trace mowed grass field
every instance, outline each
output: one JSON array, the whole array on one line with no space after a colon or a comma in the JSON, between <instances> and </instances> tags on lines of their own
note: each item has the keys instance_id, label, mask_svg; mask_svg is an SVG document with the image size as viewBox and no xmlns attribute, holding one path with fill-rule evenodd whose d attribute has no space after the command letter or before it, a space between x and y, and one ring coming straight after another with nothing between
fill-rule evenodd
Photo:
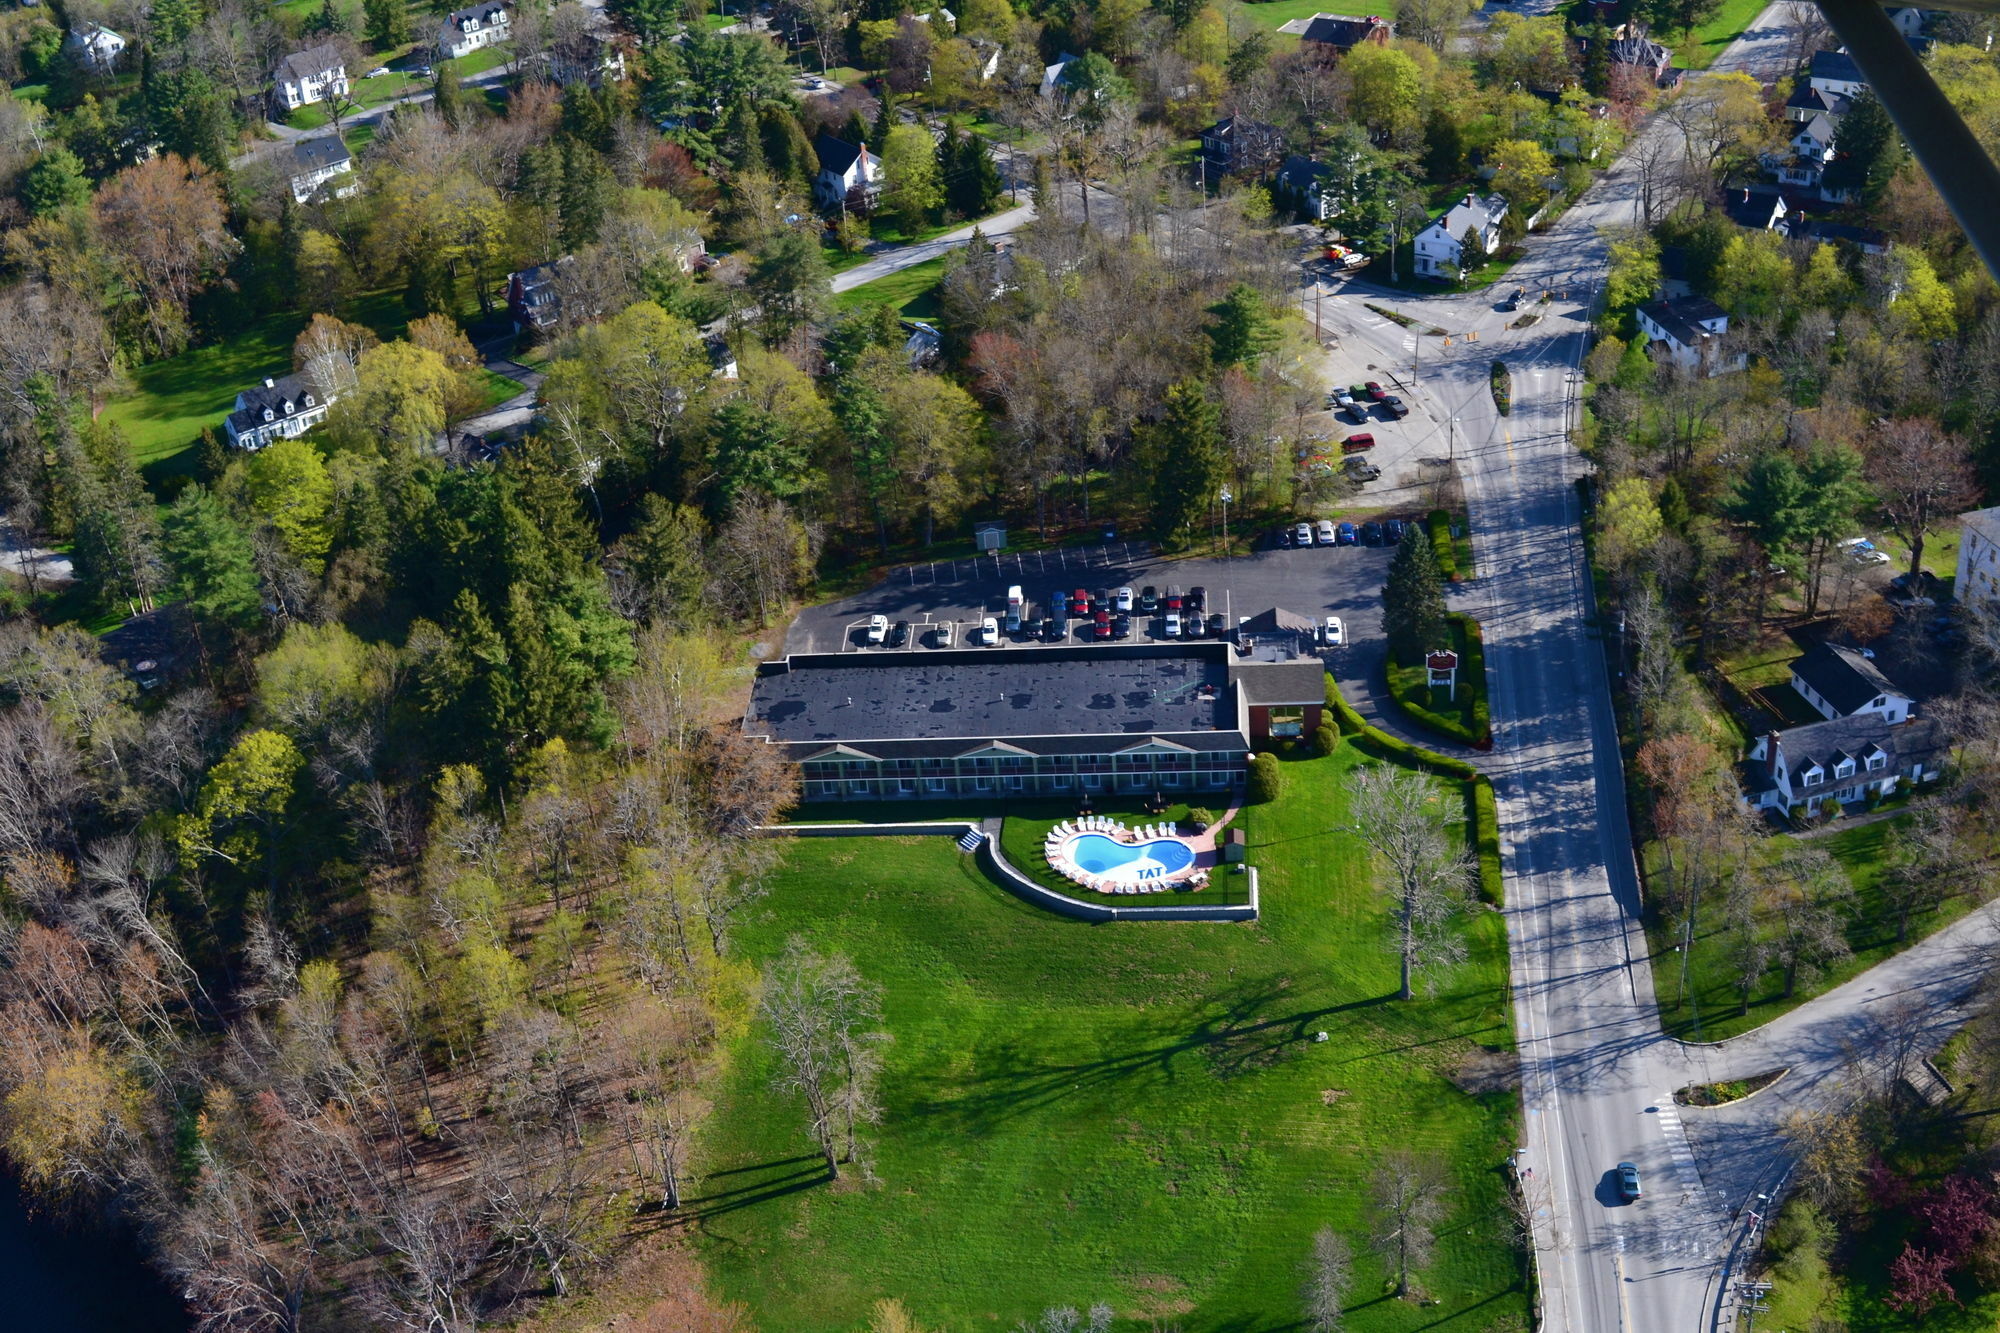
<instances>
[{"instance_id":1,"label":"mowed grass field","mask_svg":"<svg viewBox=\"0 0 2000 1333\"><path fill-rule=\"evenodd\" d=\"M948 838L800 839L738 940L760 964L795 934L848 954L885 995L884 1120L872 1129L874 1182L823 1180L796 1099L772 1091L773 1059L754 1031L740 1041L705 1144L704 1177L691 1192L706 1261L721 1293L748 1306L756 1327L793 1333L861 1329L876 1299L900 1298L927 1330L1011 1329L1052 1305L1112 1304L1121 1331L1173 1326L1187 1333L1300 1329L1299 1269L1317 1227L1334 1225L1358 1251L1349 1330L1525 1330L1528 1302L1507 1230L1501 1166L1517 1140L1518 1105L1511 1089L1469 1096L1446 1076L1482 1044L1511 1050L1502 919L1489 911L1467 917L1473 957L1434 997L1399 1005L1384 904L1345 821L1344 780L1360 757L1345 747L1332 758L1288 763L1284 798L1247 816L1265 916L1258 924L1086 925L1046 915L1003 892ZM1425 1306L1386 1297L1381 1264L1365 1253L1368 1178L1386 1155L1404 1149L1436 1161L1452 1183Z\"/></svg>"}]
</instances>

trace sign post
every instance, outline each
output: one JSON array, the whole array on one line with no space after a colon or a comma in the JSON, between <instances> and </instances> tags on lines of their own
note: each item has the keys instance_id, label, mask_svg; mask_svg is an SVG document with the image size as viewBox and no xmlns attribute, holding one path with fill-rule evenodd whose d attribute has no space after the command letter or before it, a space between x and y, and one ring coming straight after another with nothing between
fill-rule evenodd
<instances>
[{"instance_id":1,"label":"sign post","mask_svg":"<svg viewBox=\"0 0 2000 1333\"><path fill-rule=\"evenodd\" d=\"M1455 702L1455 677L1459 661L1458 654L1449 650L1434 650L1427 655L1428 683L1433 690L1441 684L1447 688L1449 699Z\"/></svg>"}]
</instances>

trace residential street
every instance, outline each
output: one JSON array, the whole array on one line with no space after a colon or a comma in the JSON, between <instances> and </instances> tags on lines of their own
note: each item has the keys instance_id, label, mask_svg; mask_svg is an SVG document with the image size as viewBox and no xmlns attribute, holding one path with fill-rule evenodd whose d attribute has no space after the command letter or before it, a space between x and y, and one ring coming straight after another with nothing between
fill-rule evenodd
<instances>
[{"instance_id":1,"label":"residential street","mask_svg":"<svg viewBox=\"0 0 2000 1333\"><path fill-rule=\"evenodd\" d=\"M1865 1026L1891 987L1876 979L1808 1005L1761 1040L1696 1058L1661 1033L1641 916L1603 642L1597 638L1574 483L1586 466L1566 441L1573 375L1587 346L1587 316L1607 260L1599 228L1633 222L1638 182L1627 158L1530 246L1528 255L1495 289L1469 296L1414 297L1350 286L1322 304L1347 364L1364 355L1412 371L1419 335L1361 309L1364 300L1406 312L1454 336L1424 339L1413 404L1429 413L1431 441L1413 440L1416 453L1443 455L1451 419L1477 540L1479 576L1457 601L1484 620L1497 747L1490 763L1500 804L1527 1136L1519 1161L1533 1202L1545 1328L1562 1333L1678 1333L1725 1326L1719 1264L1739 1236L1730 1214L1762 1185L1782 1153L1770 1130L1782 1108L1830 1086L1846 1050L1835 1037ZM1710 1065L1734 1068L1810 1051L1815 1071L1784 1097L1755 1098L1691 1136L1707 1155L1698 1157L1671 1095ZM1715 65L1775 76L1786 38L1774 6ZM1514 286L1555 293L1535 325L1518 331L1495 305ZM1513 414L1500 417L1490 396L1489 367L1497 357L1512 371ZM1637 1163L1647 1186L1642 1202L1623 1204L1614 1185L1619 1162ZM1963 988L1962 972L1905 965L1935 989Z\"/></svg>"}]
</instances>

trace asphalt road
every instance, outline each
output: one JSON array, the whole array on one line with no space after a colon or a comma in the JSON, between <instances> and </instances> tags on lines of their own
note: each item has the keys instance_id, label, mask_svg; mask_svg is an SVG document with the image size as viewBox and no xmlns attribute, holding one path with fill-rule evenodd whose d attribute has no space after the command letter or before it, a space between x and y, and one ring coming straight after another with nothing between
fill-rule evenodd
<instances>
[{"instance_id":1,"label":"asphalt road","mask_svg":"<svg viewBox=\"0 0 2000 1333\"><path fill-rule=\"evenodd\" d=\"M1334 374L1360 356L1415 364L1420 336L1361 308L1370 300L1451 332L1451 345L1424 337L1415 399L1430 420L1436 453L1446 424L1456 418L1455 443L1479 549L1479 574L1465 600L1484 622L1497 748L1489 764L1500 805L1526 1132L1519 1159L1533 1208L1545 1328L1562 1333L1687 1333L1719 1318L1720 1263L1743 1236L1731 1217L1740 1175L1718 1172L1713 1190L1705 1179L1671 1094L1690 1079L1687 1056L1660 1031L1632 856L1604 645L1596 636L1574 484L1584 466L1566 440L1573 376L1586 347L1587 314L1607 260L1599 229L1635 220L1636 176L1621 163L1530 246L1502 286L1555 295L1526 330L1494 307L1500 292L1418 298L1351 287L1321 305L1339 337ZM1715 66L1773 73L1786 37L1774 7ZM1498 414L1487 379L1495 358L1512 371L1512 415ZM1626 1160L1640 1167L1646 1194L1632 1205L1618 1198L1614 1172Z\"/></svg>"}]
</instances>

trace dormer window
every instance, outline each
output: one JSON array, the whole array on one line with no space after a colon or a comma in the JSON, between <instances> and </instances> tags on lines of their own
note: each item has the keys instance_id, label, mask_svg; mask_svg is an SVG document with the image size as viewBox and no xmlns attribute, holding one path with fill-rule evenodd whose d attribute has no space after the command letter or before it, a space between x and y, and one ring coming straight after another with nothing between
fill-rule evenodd
<instances>
[{"instance_id":1,"label":"dormer window","mask_svg":"<svg viewBox=\"0 0 2000 1333\"><path fill-rule=\"evenodd\" d=\"M292 414L296 407L291 399L285 399L282 404L283 412L287 415Z\"/></svg>"},{"instance_id":2,"label":"dormer window","mask_svg":"<svg viewBox=\"0 0 2000 1333\"><path fill-rule=\"evenodd\" d=\"M1885 754L1878 752L1868 756L1866 760L1866 768L1871 771L1879 770L1886 767L1887 758Z\"/></svg>"},{"instance_id":3,"label":"dormer window","mask_svg":"<svg viewBox=\"0 0 2000 1333\"><path fill-rule=\"evenodd\" d=\"M1845 778L1853 775L1856 766L1852 760L1842 760L1835 768L1835 778Z\"/></svg>"},{"instance_id":4,"label":"dormer window","mask_svg":"<svg viewBox=\"0 0 2000 1333\"><path fill-rule=\"evenodd\" d=\"M314 394L308 393L304 395L304 405L309 408L316 405Z\"/></svg>"},{"instance_id":5,"label":"dormer window","mask_svg":"<svg viewBox=\"0 0 2000 1333\"><path fill-rule=\"evenodd\" d=\"M263 419L267 422L275 420L275 413L267 406L263 411Z\"/></svg>"},{"instance_id":6,"label":"dormer window","mask_svg":"<svg viewBox=\"0 0 2000 1333\"><path fill-rule=\"evenodd\" d=\"M1816 766L1804 772L1802 776L1802 786L1809 787L1820 785L1824 780L1824 771Z\"/></svg>"},{"instance_id":7,"label":"dormer window","mask_svg":"<svg viewBox=\"0 0 2000 1333\"><path fill-rule=\"evenodd\" d=\"M1874 700L1871 706L1876 707L1881 707L1886 705L1886 697L1882 696L1878 696Z\"/></svg>"}]
</instances>

